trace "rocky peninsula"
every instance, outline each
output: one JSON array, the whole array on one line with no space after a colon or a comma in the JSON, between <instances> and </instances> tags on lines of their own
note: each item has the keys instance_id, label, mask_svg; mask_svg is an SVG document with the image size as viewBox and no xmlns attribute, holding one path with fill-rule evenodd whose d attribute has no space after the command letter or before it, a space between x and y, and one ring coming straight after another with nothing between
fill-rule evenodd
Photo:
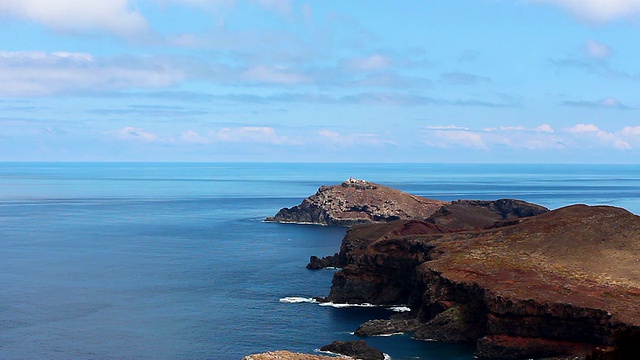
<instances>
[{"instance_id":1,"label":"rocky peninsula","mask_svg":"<svg viewBox=\"0 0 640 360\"><path fill-rule=\"evenodd\" d=\"M387 319L375 319L362 325L354 334L361 336L411 332L416 339L475 344L477 357L481 359L560 359L621 360L640 359L640 218L620 207L573 205L551 211L541 206L514 199L444 201L422 198L366 181L351 179L339 186L322 186L317 193L291 209L282 209L271 221L312 223L326 225L351 225L337 254L321 258L313 256L307 268L338 267L328 296L320 300L338 303L368 303L380 305L406 304L412 311Z\"/></svg>"},{"instance_id":2,"label":"rocky peninsula","mask_svg":"<svg viewBox=\"0 0 640 360\"><path fill-rule=\"evenodd\" d=\"M427 218L447 202L415 196L392 188L362 180L351 178L341 184L332 186L323 186L318 189L317 193L303 200L301 204L290 208L283 208L274 217L268 217L266 221L286 223L304 223L335 226L348 226L357 224L376 223L407 219L422 219Z\"/></svg>"}]
</instances>

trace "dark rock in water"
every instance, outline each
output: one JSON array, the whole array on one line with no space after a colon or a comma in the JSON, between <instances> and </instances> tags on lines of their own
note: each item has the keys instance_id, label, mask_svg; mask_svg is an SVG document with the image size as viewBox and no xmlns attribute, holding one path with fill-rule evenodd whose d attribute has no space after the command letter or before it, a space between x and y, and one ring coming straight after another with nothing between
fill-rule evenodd
<instances>
[{"instance_id":1,"label":"dark rock in water","mask_svg":"<svg viewBox=\"0 0 640 360\"><path fill-rule=\"evenodd\" d=\"M310 261L306 268L311 270L315 270L327 268L340 268L347 264L339 255L338 253L333 254L335 255L319 258L316 256L311 256Z\"/></svg>"},{"instance_id":2,"label":"dark rock in water","mask_svg":"<svg viewBox=\"0 0 640 360\"><path fill-rule=\"evenodd\" d=\"M460 200L444 205L428 218L426 221L448 228L458 230L466 230L488 228L514 224L518 219L528 217L539 215L548 211L545 207L519 200L509 199L494 200L496 201L474 200Z\"/></svg>"},{"instance_id":3,"label":"dark rock in water","mask_svg":"<svg viewBox=\"0 0 640 360\"><path fill-rule=\"evenodd\" d=\"M357 336L376 336L394 334L412 332L416 331L420 324L418 320L406 314L393 315L390 319L381 320L383 319L370 320L359 326L354 333Z\"/></svg>"},{"instance_id":4,"label":"dark rock in water","mask_svg":"<svg viewBox=\"0 0 640 360\"><path fill-rule=\"evenodd\" d=\"M617 359L640 359L640 217L618 207L574 205L507 223L501 222L488 229L455 230L437 222L406 221L356 226L349 229L342 243L339 255L346 263L342 270L335 273L328 301L385 305L408 304L419 324L414 332L417 337L459 342L475 342L478 357L485 359L572 358L589 356L590 360ZM505 206L514 214L500 217L508 221L519 214L519 204ZM468 226L470 219L459 216L455 222ZM375 323L382 329L393 329L393 323Z\"/></svg>"},{"instance_id":5,"label":"dark rock in water","mask_svg":"<svg viewBox=\"0 0 640 360\"><path fill-rule=\"evenodd\" d=\"M273 217L268 217L266 221L289 223L305 223L336 226L348 226L356 224L378 223L404 219L425 219L447 202L416 196L381 185L361 180L350 179L340 185L320 187L317 193L307 198L299 205L289 208L283 208Z\"/></svg>"},{"instance_id":6,"label":"dark rock in water","mask_svg":"<svg viewBox=\"0 0 640 360\"><path fill-rule=\"evenodd\" d=\"M414 337L419 340L433 340L445 343L473 343L483 334L483 330L477 323L475 314L470 314L468 309L463 305L458 305L450 308L438 314L432 319L427 322L417 326Z\"/></svg>"},{"instance_id":7,"label":"dark rock in water","mask_svg":"<svg viewBox=\"0 0 640 360\"><path fill-rule=\"evenodd\" d=\"M324 351L328 351L362 360L384 360L384 353L379 350L369 347L364 340L359 340L357 341L335 341L328 345L324 346L319 350Z\"/></svg>"}]
</instances>

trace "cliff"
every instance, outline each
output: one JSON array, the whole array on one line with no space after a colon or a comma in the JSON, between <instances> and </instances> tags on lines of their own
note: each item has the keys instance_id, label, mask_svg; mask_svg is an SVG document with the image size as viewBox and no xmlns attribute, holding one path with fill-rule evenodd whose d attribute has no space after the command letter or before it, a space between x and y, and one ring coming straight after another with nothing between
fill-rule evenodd
<instances>
[{"instance_id":1,"label":"cliff","mask_svg":"<svg viewBox=\"0 0 640 360\"><path fill-rule=\"evenodd\" d=\"M476 344L478 357L486 359L523 359L559 356L586 356L590 359L640 359L640 217L618 208L575 205L529 217L499 216L505 220L495 222L492 214L502 213L498 204L471 204L472 208L488 216L472 216L461 208L469 202L443 209L428 221L404 221L351 227L337 256L344 269L335 274L328 300L335 302L365 302L390 305L409 304L412 318L399 318L370 323L359 334L373 334L377 329L414 331L415 338L454 342L467 342ZM529 215L517 206L508 205L511 214Z\"/></svg>"},{"instance_id":2,"label":"cliff","mask_svg":"<svg viewBox=\"0 0 640 360\"><path fill-rule=\"evenodd\" d=\"M385 222L403 219L424 219L430 216L443 205L448 203L443 201L424 198L381 185L361 180L350 179L339 185L331 186L323 186L318 189L317 193L307 198L300 204L291 208L283 208L273 217L268 217L266 221L289 223L308 223L324 225L347 226L356 224Z\"/></svg>"}]
</instances>

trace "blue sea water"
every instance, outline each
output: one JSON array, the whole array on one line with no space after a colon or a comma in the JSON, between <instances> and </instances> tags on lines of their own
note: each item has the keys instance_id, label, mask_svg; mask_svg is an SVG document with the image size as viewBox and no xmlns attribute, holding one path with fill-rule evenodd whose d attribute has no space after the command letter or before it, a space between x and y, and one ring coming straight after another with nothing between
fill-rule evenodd
<instances>
[{"instance_id":1,"label":"blue sea water","mask_svg":"<svg viewBox=\"0 0 640 360\"><path fill-rule=\"evenodd\" d=\"M323 184L336 184L352 176L388 185L419 195L446 200L517 198L554 208L576 203L615 205L640 214L640 167L619 165L467 165L411 164L103 163L0 163L0 359L241 359L245 354L280 349L310 352L336 339L356 339L351 333L362 321L391 314L386 308L333 308L311 303L281 303L280 298L321 296L328 294L333 271L306 271L305 266L310 255L330 255L338 250L345 228L266 223L261 220L282 208L296 205ZM473 351L469 347L411 340L409 336L374 337L366 340L396 359L473 360Z\"/></svg>"}]
</instances>

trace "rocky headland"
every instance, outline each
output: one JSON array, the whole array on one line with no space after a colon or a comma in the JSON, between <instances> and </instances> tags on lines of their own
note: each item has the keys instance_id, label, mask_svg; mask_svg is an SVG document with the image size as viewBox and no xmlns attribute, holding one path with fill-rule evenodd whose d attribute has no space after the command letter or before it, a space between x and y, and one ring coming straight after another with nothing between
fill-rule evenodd
<instances>
[{"instance_id":1,"label":"rocky headland","mask_svg":"<svg viewBox=\"0 0 640 360\"><path fill-rule=\"evenodd\" d=\"M518 201L466 202L449 204L424 221L404 220L387 223L355 226L349 229L338 254L331 258L343 268L335 274L327 301L338 303L370 303L382 305L406 304L412 309L410 314L369 322L355 332L361 335L412 331L416 339L472 343L476 345L478 358L487 359L526 359L570 356L591 359L640 359L640 217L615 207L576 205L550 211Z\"/></svg>"},{"instance_id":2,"label":"rocky headland","mask_svg":"<svg viewBox=\"0 0 640 360\"><path fill-rule=\"evenodd\" d=\"M395 220L410 219L422 219L427 218L447 202L415 196L395 189L363 180L349 179L341 184L332 186L323 186L318 189L317 193L303 200L301 204L290 208L283 208L274 217L268 217L266 221L286 223L304 223L337 226L348 226L358 224L386 222Z\"/></svg>"}]
</instances>

